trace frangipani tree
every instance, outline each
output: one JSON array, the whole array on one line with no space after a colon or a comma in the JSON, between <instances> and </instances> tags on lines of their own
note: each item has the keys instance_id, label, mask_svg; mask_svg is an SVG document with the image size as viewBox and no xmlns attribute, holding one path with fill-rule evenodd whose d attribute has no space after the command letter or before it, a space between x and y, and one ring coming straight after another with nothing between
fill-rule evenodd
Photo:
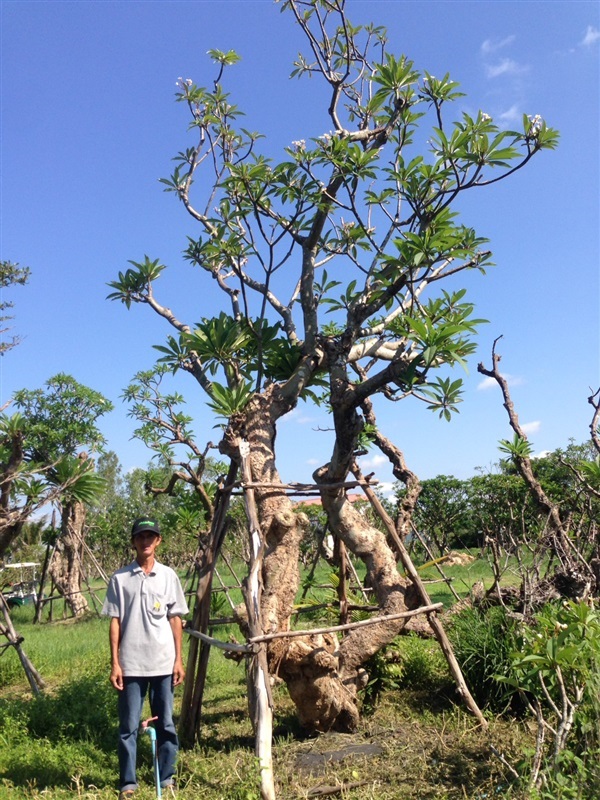
<instances>
[{"instance_id":1,"label":"frangipani tree","mask_svg":"<svg viewBox=\"0 0 600 800\"><path fill-rule=\"evenodd\" d=\"M189 79L178 81L177 100L188 110L191 143L177 154L174 172L162 181L198 225L198 235L188 241L184 257L196 269L189 282L214 281L222 292L223 307L216 313L200 304L196 321L183 321L157 298L157 284L167 267L151 257L135 262L112 283L111 299L148 306L171 326L171 333L159 349L162 363L191 374L224 424L219 451L239 463L241 442L246 442L263 543L261 625L266 633L288 630L299 578L299 549L308 521L295 511L277 472L276 425L303 397L329 407L336 440L329 460L313 473L332 532L363 562L382 616L397 613L416 603L385 536L351 506L344 485L352 473L359 474L354 457L367 439L389 456L396 476L412 486L402 506L407 520L419 489L399 450L377 427L376 403L416 398L447 419L460 401L461 379L450 369L463 365L473 351L478 319L457 279L492 263L486 241L457 216L462 194L479 191L523 168L539 151L556 147L557 135L540 117L524 117L520 130L503 130L484 112L473 116L454 111L460 92L455 81L419 72L409 60L389 53L384 28L351 24L341 0L289 0L280 4L306 37L307 51L296 60L292 74L322 80L327 90L327 131L303 131L277 160L263 145L260 135L240 125L240 111L225 91L224 75L238 60L237 53L210 51L218 72L212 87L201 87ZM285 679L303 724L319 730L353 730L358 720L357 692L364 679L363 663L399 632L402 619L350 631L340 642L330 634L270 641L267 652L269 669Z\"/></svg>"}]
</instances>

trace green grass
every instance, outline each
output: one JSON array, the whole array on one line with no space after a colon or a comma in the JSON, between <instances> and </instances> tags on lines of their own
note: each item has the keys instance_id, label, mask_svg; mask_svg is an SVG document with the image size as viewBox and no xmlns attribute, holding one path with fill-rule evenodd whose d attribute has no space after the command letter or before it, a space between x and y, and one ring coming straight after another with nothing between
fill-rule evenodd
<instances>
[{"instance_id":1,"label":"green grass","mask_svg":"<svg viewBox=\"0 0 600 800\"><path fill-rule=\"evenodd\" d=\"M491 734L483 735L475 720L461 709L437 643L412 637L399 637L393 648L399 667L389 675L383 674L382 691L366 709L358 731L352 735L327 734L307 737L299 728L294 709L284 686L274 686L275 712L274 760L278 798L309 798L312 791L345 783L351 787L336 795L347 800L456 799L510 796L505 768L490 753L490 741L510 759L519 757L531 736L525 727L509 721L491 720ZM32 625L33 608L25 606L14 614L14 625L24 638L24 649L50 686L41 698L32 697L15 651L11 648L0 657L0 800L61 800L74 797L90 800L115 800L117 769L116 747L117 727L116 694L109 684L108 621L91 616L83 621ZM258 800L258 777L252 732L248 716L244 666L224 657L222 652L213 649L206 688L201 740L196 748L180 753L178 772L181 800ZM140 738L140 790L135 800L150 800L154 795L149 739ZM240 632L234 626L218 628L214 634L223 639ZM317 583L326 584L332 569L324 565L317 574ZM315 602L328 598L332 590L311 589ZM307 627L312 623L302 614L295 626ZM471 576L481 568L470 565ZM176 709L182 694L177 690ZM443 595L444 585L435 584Z\"/></svg>"}]
</instances>

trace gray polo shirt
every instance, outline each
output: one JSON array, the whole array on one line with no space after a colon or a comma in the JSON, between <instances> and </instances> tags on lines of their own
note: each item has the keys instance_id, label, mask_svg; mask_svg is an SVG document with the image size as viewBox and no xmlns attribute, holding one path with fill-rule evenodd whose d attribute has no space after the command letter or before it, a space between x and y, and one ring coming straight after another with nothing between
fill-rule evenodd
<instances>
[{"instance_id":1,"label":"gray polo shirt","mask_svg":"<svg viewBox=\"0 0 600 800\"><path fill-rule=\"evenodd\" d=\"M189 609L178 577L172 569L156 561L151 572L146 574L135 560L134 561L113 574L108 587L102 613L107 616L119 618L121 625L121 637L119 647L119 661L125 677L135 676L144 677L172 674L175 656L175 646L169 618L186 614Z\"/></svg>"}]
</instances>

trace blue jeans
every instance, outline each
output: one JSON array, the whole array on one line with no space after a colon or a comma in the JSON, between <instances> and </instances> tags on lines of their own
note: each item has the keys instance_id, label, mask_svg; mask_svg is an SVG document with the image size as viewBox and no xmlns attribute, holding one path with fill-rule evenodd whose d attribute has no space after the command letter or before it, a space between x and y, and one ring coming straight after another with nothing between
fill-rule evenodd
<instances>
[{"instance_id":1,"label":"blue jeans","mask_svg":"<svg viewBox=\"0 0 600 800\"><path fill-rule=\"evenodd\" d=\"M137 789L136 772L137 739L143 704L148 688L151 714L158 717L154 725L156 732L156 741L161 787L172 785L178 746L178 740L172 714L173 708L173 695L172 675L146 677L124 677L124 689L118 693L119 731L118 752L120 772L119 790Z\"/></svg>"}]
</instances>

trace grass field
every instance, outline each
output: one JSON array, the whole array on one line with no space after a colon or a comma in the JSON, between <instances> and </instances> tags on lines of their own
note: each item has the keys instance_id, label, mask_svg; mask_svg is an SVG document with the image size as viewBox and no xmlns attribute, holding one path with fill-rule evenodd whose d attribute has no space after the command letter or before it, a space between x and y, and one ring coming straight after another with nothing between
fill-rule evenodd
<instances>
[{"instance_id":1,"label":"grass field","mask_svg":"<svg viewBox=\"0 0 600 800\"><path fill-rule=\"evenodd\" d=\"M435 642L399 636L397 647L403 669L373 706L365 710L359 731L352 735L330 734L307 737L299 728L284 685L274 687L276 705L274 759L278 798L341 797L350 800L382 800L504 797L511 793L501 760L491 755L490 743L511 758L521 752L530 735L525 727L511 720L491 720L490 730L486 734L458 703L445 662ZM116 694L108 682L108 622L92 616L78 623L63 621L33 626L31 606L16 610L13 619L27 653L48 684L48 690L38 699L33 698L13 647L0 657L0 800L81 798L103 800L116 797ZM212 650L200 744L193 750L180 753L178 771L181 800L259 800L258 781L251 726L247 711L244 666L224 657L221 651ZM490 577L486 563L476 561L468 567L449 567L445 570L461 595L477 580ZM140 800L154 798L149 740L140 738ZM450 604L452 597L443 582L430 585L432 600ZM327 590L311 588L309 596L321 601ZM237 630L232 627L214 633L224 639ZM325 571L316 578L321 587L328 577ZM298 625L307 626L307 617L301 617Z\"/></svg>"}]
</instances>

